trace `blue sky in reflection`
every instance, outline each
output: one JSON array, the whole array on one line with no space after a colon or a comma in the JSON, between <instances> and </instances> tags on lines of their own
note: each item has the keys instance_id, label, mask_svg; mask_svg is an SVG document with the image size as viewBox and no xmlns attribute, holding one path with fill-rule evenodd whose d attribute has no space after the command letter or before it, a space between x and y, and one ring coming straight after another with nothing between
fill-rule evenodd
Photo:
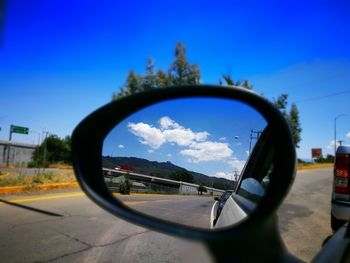
<instances>
[{"instance_id":1,"label":"blue sky in reflection","mask_svg":"<svg viewBox=\"0 0 350 263\"><path fill-rule=\"evenodd\" d=\"M143 158L152 161L164 162L169 161L176 165L211 176L224 177L231 180L235 171L241 171L247 159L251 141L253 146L257 140L250 138L251 130L262 131L266 125L265 119L255 110L240 102L225 99L191 98L189 99L180 99L167 101L150 106L135 113L124 120L111 131L104 141L103 155Z\"/></svg>"}]
</instances>

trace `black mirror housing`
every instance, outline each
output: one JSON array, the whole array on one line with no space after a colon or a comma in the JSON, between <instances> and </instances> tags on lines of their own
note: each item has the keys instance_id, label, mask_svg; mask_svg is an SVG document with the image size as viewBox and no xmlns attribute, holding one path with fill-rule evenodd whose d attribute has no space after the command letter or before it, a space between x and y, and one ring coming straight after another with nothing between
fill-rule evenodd
<instances>
[{"instance_id":1,"label":"black mirror housing","mask_svg":"<svg viewBox=\"0 0 350 263\"><path fill-rule=\"evenodd\" d=\"M130 222L169 234L204 241L211 247L217 247L216 251L220 250L217 246L222 242L231 242L243 256L249 258L250 254L244 247L244 243L259 243L260 250L253 257L263 256L277 259L281 257L268 249L269 244L276 243L283 247L278 236L275 212L286 195L294 179L296 158L295 150L288 125L282 114L268 101L259 95L251 91L236 87L213 86L207 85L195 85L164 88L139 93L117 100L106 105L94 112L86 118L77 126L72 135L73 164L77 179L87 196L100 206L111 213ZM209 230L202 230L169 222L139 213L129 208L113 197L107 189L103 179L102 172L101 156L103 140L111 129L129 115L143 108L158 102L174 99L196 97L208 97L230 99L238 101L251 106L265 118L271 129L272 147L274 147L274 167L266 194L255 211L245 220L238 225L213 231ZM251 236L259 237L252 241ZM271 242L262 241L268 238ZM214 199L218 201L219 197Z\"/></svg>"}]
</instances>

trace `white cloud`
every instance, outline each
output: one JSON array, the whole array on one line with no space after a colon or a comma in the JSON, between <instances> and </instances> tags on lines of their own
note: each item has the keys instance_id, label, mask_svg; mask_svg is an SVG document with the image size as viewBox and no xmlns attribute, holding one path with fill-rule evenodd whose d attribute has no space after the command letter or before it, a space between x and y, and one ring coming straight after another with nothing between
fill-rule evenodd
<instances>
[{"instance_id":1,"label":"white cloud","mask_svg":"<svg viewBox=\"0 0 350 263\"><path fill-rule=\"evenodd\" d=\"M231 167L239 172L241 172L243 169L246 162L247 161L239 160L235 157L233 158L232 159L227 161L227 162Z\"/></svg>"},{"instance_id":2,"label":"white cloud","mask_svg":"<svg viewBox=\"0 0 350 263\"><path fill-rule=\"evenodd\" d=\"M192 132L193 131L189 129L185 129L182 127L178 128L169 130L164 130L163 133L164 137L167 142L173 142L180 146L188 146L192 144L193 142L197 142L205 140L209 134L206 132L200 132L196 133Z\"/></svg>"},{"instance_id":3,"label":"white cloud","mask_svg":"<svg viewBox=\"0 0 350 263\"><path fill-rule=\"evenodd\" d=\"M231 156L232 156L233 151L230 149L226 143L222 143L209 141L204 141L206 142L195 143L191 144L189 149L187 149L180 151L180 154L189 156L194 158L192 161L196 163L203 161L224 160Z\"/></svg>"},{"instance_id":4,"label":"white cloud","mask_svg":"<svg viewBox=\"0 0 350 263\"><path fill-rule=\"evenodd\" d=\"M158 149L162 144L167 142L174 143L180 146L188 146L195 142L203 141L208 137L209 133L205 132L201 132L195 133L191 129L187 129L183 127L168 117L162 117L159 122L161 127L161 129L152 126L141 122L139 123L129 123L128 126L129 130L135 135L136 135L141 143L149 146L154 149Z\"/></svg>"},{"instance_id":5,"label":"white cloud","mask_svg":"<svg viewBox=\"0 0 350 263\"><path fill-rule=\"evenodd\" d=\"M124 145L120 144L119 143L118 148L122 149L125 148Z\"/></svg>"},{"instance_id":6,"label":"white cloud","mask_svg":"<svg viewBox=\"0 0 350 263\"><path fill-rule=\"evenodd\" d=\"M249 150L247 150L245 151L247 156L251 155L250 154Z\"/></svg>"},{"instance_id":7,"label":"white cloud","mask_svg":"<svg viewBox=\"0 0 350 263\"><path fill-rule=\"evenodd\" d=\"M148 153L153 153L155 151L151 149L150 150L149 148Z\"/></svg>"},{"instance_id":8,"label":"white cloud","mask_svg":"<svg viewBox=\"0 0 350 263\"><path fill-rule=\"evenodd\" d=\"M335 145L334 140L331 140L327 146L327 149L335 151L334 150L334 143ZM337 140L336 147L340 146L339 145L339 142Z\"/></svg>"},{"instance_id":9,"label":"white cloud","mask_svg":"<svg viewBox=\"0 0 350 263\"><path fill-rule=\"evenodd\" d=\"M215 174L215 178L216 177L224 178L230 180L234 180L234 173L218 172Z\"/></svg>"},{"instance_id":10,"label":"white cloud","mask_svg":"<svg viewBox=\"0 0 350 263\"><path fill-rule=\"evenodd\" d=\"M226 141L228 139L226 137L222 137L218 139L221 141Z\"/></svg>"},{"instance_id":11,"label":"white cloud","mask_svg":"<svg viewBox=\"0 0 350 263\"><path fill-rule=\"evenodd\" d=\"M167 157L172 157L172 154L168 153L170 154L167 154Z\"/></svg>"},{"instance_id":12,"label":"white cloud","mask_svg":"<svg viewBox=\"0 0 350 263\"><path fill-rule=\"evenodd\" d=\"M150 153L157 149L162 145L166 143L170 143L170 145L176 145L186 147L186 148L180 151L180 154L191 157L187 160L192 163L196 163L204 161L226 161L232 156L233 152L227 143L210 141L207 140L209 133L205 131L198 132L194 132L190 129L182 126L167 116L163 116L159 121L160 129L144 123L129 123L128 126L130 132L137 136L139 141L143 144L150 146L152 151L149 151ZM224 137L219 138L222 140L227 139Z\"/></svg>"},{"instance_id":13,"label":"white cloud","mask_svg":"<svg viewBox=\"0 0 350 263\"><path fill-rule=\"evenodd\" d=\"M177 128L181 127L181 126L167 116L163 116L165 117L162 117L159 121L161 128L165 129L172 128Z\"/></svg>"},{"instance_id":14,"label":"white cloud","mask_svg":"<svg viewBox=\"0 0 350 263\"><path fill-rule=\"evenodd\" d=\"M138 137L139 141L143 144L148 145L152 148L154 149L158 149L164 142L165 144L165 139L163 134L161 130L158 129L147 124L141 122L141 123L134 124L136 123L128 123L128 127L131 132Z\"/></svg>"},{"instance_id":15,"label":"white cloud","mask_svg":"<svg viewBox=\"0 0 350 263\"><path fill-rule=\"evenodd\" d=\"M349 131L346 135L346 137L350 138L350 133Z\"/></svg>"}]
</instances>

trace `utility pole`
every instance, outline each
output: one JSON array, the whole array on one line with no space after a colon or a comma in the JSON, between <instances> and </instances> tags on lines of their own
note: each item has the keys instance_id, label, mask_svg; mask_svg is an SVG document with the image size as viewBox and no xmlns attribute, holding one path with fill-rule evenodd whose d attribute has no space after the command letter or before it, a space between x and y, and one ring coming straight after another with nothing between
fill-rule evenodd
<instances>
[{"instance_id":1,"label":"utility pole","mask_svg":"<svg viewBox=\"0 0 350 263\"><path fill-rule=\"evenodd\" d=\"M39 147L41 143L40 140L40 132L35 131L31 130L33 131L30 131L30 133L36 133L38 136L38 140L37 144Z\"/></svg>"},{"instance_id":2,"label":"utility pole","mask_svg":"<svg viewBox=\"0 0 350 263\"><path fill-rule=\"evenodd\" d=\"M44 133L44 144L43 159L43 173L45 170L46 163L46 159L47 143L47 137L49 132L47 131L42 132Z\"/></svg>"},{"instance_id":3,"label":"utility pole","mask_svg":"<svg viewBox=\"0 0 350 263\"><path fill-rule=\"evenodd\" d=\"M251 153L252 141L254 139L258 140L262 132L261 131L251 130L250 133L250 137L249 150L249 154Z\"/></svg>"},{"instance_id":4,"label":"utility pole","mask_svg":"<svg viewBox=\"0 0 350 263\"><path fill-rule=\"evenodd\" d=\"M0 116L0 122L4 121L3 120L4 118L5 120L6 116ZM0 133L2 129L0 126Z\"/></svg>"},{"instance_id":5,"label":"utility pole","mask_svg":"<svg viewBox=\"0 0 350 263\"><path fill-rule=\"evenodd\" d=\"M9 166L10 154L10 146L12 138L12 129L13 125L11 125L10 128L9 137L9 141L7 149L7 159L6 164L7 168Z\"/></svg>"},{"instance_id":6,"label":"utility pole","mask_svg":"<svg viewBox=\"0 0 350 263\"><path fill-rule=\"evenodd\" d=\"M344 116L348 116L344 113L337 115L334 119L334 160L335 160L337 145L337 119Z\"/></svg>"}]
</instances>

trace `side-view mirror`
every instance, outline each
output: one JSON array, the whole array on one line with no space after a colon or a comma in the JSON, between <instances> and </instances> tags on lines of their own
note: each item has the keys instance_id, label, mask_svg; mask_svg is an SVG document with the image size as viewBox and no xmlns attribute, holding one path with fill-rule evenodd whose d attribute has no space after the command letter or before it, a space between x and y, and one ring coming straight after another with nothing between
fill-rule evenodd
<instances>
[{"instance_id":1,"label":"side-view mirror","mask_svg":"<svg viewBox=\"0 0 350 263\"><path fill-rule=\"evenodd\" d=\"M130 222L165 233L204 242L208 247L216 261L225 261L234 254L236 260L248 262L254 261L277 262L283 261L290 256L285 250L277 230L276 211L294 180L296 154L287 122L281 113L269 102L260 96L248 90L232 87L198 85L192 86L172 87L143 92L114 101L92 113L77 126L72 135L73 162L76 175L81 187L92 200L107 211Z\"/></svg>"}]
</instances>

